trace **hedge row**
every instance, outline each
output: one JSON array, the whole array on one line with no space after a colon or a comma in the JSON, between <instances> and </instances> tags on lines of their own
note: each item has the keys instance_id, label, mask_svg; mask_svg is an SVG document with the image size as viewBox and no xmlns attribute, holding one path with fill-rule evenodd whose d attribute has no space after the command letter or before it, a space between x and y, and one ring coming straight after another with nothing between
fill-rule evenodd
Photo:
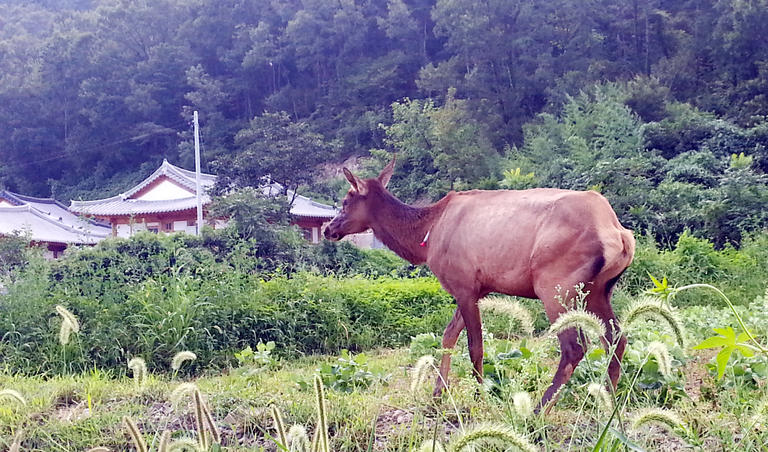
<instances>
[{"instance_id":1,"label":"hedge row","mask_svg":"<svg viewBox=\"0 0 768 452\"><path fill-rule=\"evenodd\" d=\"M441 331L453 311L452 300L433 278L396 279L388 277L372 279L327 277L300 271L290 276L272 275L268 280L258 275L233 271L187 272L183 270L149 277L141 282L111 288L121 296L94 297L75 290L72 285L50 288L47 265L34 263L0 301L0 364L13 371L33 374L69 372L94 368L123 370L129 358L141 355L155 371L168 370L172 356L183 349L193 351L199 357L188 370L219 369L231 363L235 352L259 342L273 341L278 345L276 352L285 356L315 353L337 353L340 349L360 350L374 347L401 345L418 332ZM61 319L54 309L57 304L65 306L79 318L82 328L65 347L60 344L58 335Z\"/></svg>"}]
</instances>

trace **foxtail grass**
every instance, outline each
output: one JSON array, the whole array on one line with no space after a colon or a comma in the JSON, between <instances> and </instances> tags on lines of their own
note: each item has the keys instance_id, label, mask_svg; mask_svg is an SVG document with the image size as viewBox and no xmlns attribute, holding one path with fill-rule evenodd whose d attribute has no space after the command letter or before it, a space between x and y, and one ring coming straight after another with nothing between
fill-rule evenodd
<instances>
[{"instance_id":1,"label":"foxtail grass","mask_svg":"<svg viewBox=\"0 0 768 452\"><path fill-rule=\"evenodd\" d=\"M21 405L26 406L27 404L26 399L22 396L20 392L12 389L5 389L0 391L0 400L11 400Z\"/></svg>"},{"instance_id":2,"label":"foxtail grass","mask_svg":"<svg viewBox=\"0 0 768 452\"><path fill-rule=\"evenodd\" d=\"M562 313L551 326L549 332L554 335L561 333L569 329L574 328L579 329L592 339L600 340L606 335L606 327L602 320L592 313L580 309L578 310L572 310Z\"/></svg>"},{"instance_id":3,"label":"foxtail grass","mask_svg":"<svg viewBox=\"0 0 768 452\"><path fill-rule=\"evenodd\" d=\"M20 428L16 433L14 437L13 443L11 445L9 449L9 452L20 452L21 448L21 444L23 440L24 435L24 431Z\"/></svg>"},{"instance_id":4,"label":"foxtail grass","mask_svg":"<svg viewBox=\"0 0 768 452\"><path fill-rule=\"evenodd\" d=\"M207 406L204 401L201 393L198 389L193 392L196 421L196 425L198 430L200 447L206 450L212 445L211 440L215 444L219 444L221 441L220 432Z\"/></svg>"},{"instance_id":5,"label":"foxtail grass","mask_svg":"<svg viewBox=\"0 0 768 452\"><path fill-rule=\"evenodd\" d=\"M70 327L71 331L75 333L79 333L80 329L80 325L77 317L63 306L61 305L56 305L55 308L57 312L62 318L64 322L68 322Z\"/></svg>"},{"instance_id":6,"label":"foxtail grass","mask_svg":"<svg viewBox=\"0 0 768 452\"><path fill-rule=\"evenodd\" d=\"M178 407L186 396L193 393L198 389L196 383L187 382L179 385L171 392L170 397L171 402L174 407Z\"/></svg>"},{"instance_id":7,"label":"foxtail grass","mask_svg":"<svg viewBox=\"0 0 768 452\"><path fill-rule=\"evenodd\" d=\"M69 344L72 332L73 332L71 325L69 321L63 318L59 331L59 343L63 346Z\"/></svg>"},{"instance_id":8,"label":"foxtail grass","mask_svg":"<svg viewBox=\"0 0 768 452\"><path fill-rule=\"evenodd\" d=\"M684 426L683 422L674 411L653 407L640 410L632 419L632 429L637 430L644 426L651 424L664 427L671 431L683 430Z\"/></svg>"},{"instance_id":9,"label":"foxtail grass","mask_svg":"<svg viewBox=\"0 0 768 452\"><path fill-rule=\"evenodd\" d=\"M604 386L598 383L590 383L587 388L587 392L593 397L596 406L602 411L606 413L610 413L613 411L614 407L613 399Z\"/></svg>"},{"instance_id":10,"label":"foxtail grass","mask_svg":"<svg viewBox=\"0 0 768 452\"><path fill-rule=\"evenodd\" d=\"M628 326L642 318L652 318L663 322L668 325L670 330L675 337L676 341L681 348L686 349L686 336L684 328L675 313L662 303L664 300L650 296L642 296L629 307L623 316L623 325Z\"/></svg>"},{"instance_id":11,"label":"foxtail grass","mask_svg":"<svg viewBox=\"0 0 768 452\"><path fill-rule=\"evenodd\" d=\"M161 435L158 446L158 452L168 452L169 450L172 438L172 434L170 430L164 430Z\"/></svg>"},{"instance_id":12,"label":"foxtail grass","mask_svg":"<svg viewBox=\"0 0 768 452\"><path fill-rule=\"evenodd\" d=\"M128 368L132 370L133 374L133 378L135 385L137 389L142 389L146 383L147 375L147 368L146 363L143 358L137 357L133 357L128 363Z\"/></svg>"},{"instance_id":13,"label":"foxtail grass","mask_svg":"<svg viewBox=\"0 0 768 452\"><path fill-rule=\"evenodd\" d=\"M445 448L441 442L435 439L427 440L423 442L417 452L445 452Z\"/></svg>"},{"instance_id":14,"label":"foxtail grass","mask_svg":"<svg viewBox=\"0 0 768 452\"><path fill-rule=\"evenodd\" d=\"M411 382L410 389L412 393L416 393L426 380L435 368L435 358L431 355L425 355L418 359L411 372Z\"/></svg>"},{"instance_id":15,"label":"foxtail grass","mask_svg":"<svg viewBox=\"0 0 768 452\"><path fill-rule=\"evenodd\" d=\"M190 351L183 351L176 353L172 359L171 366L173 371L179 371L184 362L189 361L195 360L197 357L195 353Z\"/></svg>"},{"instance_id":16,"label":"foxtail grass","mask_svg":"<svg viewBox=\"0 0 768 452\"><path fill-rule=\"evenodd\" d=\"M481 445L491 445L500 447L508 450L511 448L526 452L536 452L537 448L524 437L516 432L508 426L499 424L480 424L469 429L453 438L449 446L449 450L453 452L470 451L474 450Z\"/></svg>"},{"instance_id":17,"label":"foxtail grass","mask_svg":"<svg viewBox=\"0 0 768 452\"><path fill-rule=\"evenodd\" d=\"M168 448L168 452L185 451L200 451L198 444L194 439L188 438L181 438L176 440L169 444Z\"/></svg>"},{"instance_id":18,"label":"foxtail grass","mask_svg":"<svg viewBox=\"0 0 768 452\"><path fill-rule=\"evenodd\" d=\"M529 393L524 391L522 391L514 394L512 398L514 407L517 414L524 419L528 418L532 415L534 411L533 407L533 403Z\"/></svg>"},{"instance_id":19,"label":"foxtail grass","mask_svg":"<svg viewBox=\"0 0 768 452\"><path fill-rule=\"evenodd\" d=\"M529 310L516 300L507 299L499 296L492 296L481 299L479 306L482 311L489 311L504 316L517 322L521 331L530 336L534 331L533 325L534 323L533 318Z\"/></svg>"},{"instance_id":20,"label":"foxtail grass","mask_svg":"<svg viewBox=\"0 0 768 452\"><path fill-rule=\"evenodd\" d=\"M135 447L137 452L148 452L147 445L139 429L135 423L130 417L124 416L123 419L123 423L130 436L131 440Z\"/></svg>"},{"instance_id":21,"label":"foxtail grass","mask_svg":"<svg viewBox=\"0 0 768 452\"><path fill-rule=\"evenodd\" d=\"M288 442L287 436L285 428L285 424L282 417L282 414L278 407L273 404L270 408L270 412L272 417L278 440L283 447L287 448L289 443Z\"/></svg>"},{"instance_id":22,"label":"foxtail grass","mask_svg":"<svg viewBox=\"0 0 768 452\"><path fill-rule=\"evenodd\" d=\"M326 401L324 387L322 380L319 375L315 375L314 380L314 386L316 399L317 419L317 425L315 434L313 438L313 451L316 450L319 452L330 452L330 443L328 433L328 421L326 407Z\"/></svg>"},{"instance_id":23,"label":"foxtail grass","mask_svg":"<svg viewBox=\"0 0 768 452\"><path fill-rule=\"evenodd\" d=\"M287 434L287 439L289 446L289 452L309 452L310 448L310 441L305 428L299 425L293 425L289 430Z\"/></svg>"},{"instance_id":24,"label":"foxtail grass","mask_svg":"<svg viewBox=\"0 0 768 452\"><path fill-rule=\"evenodd\" d=\"M658 341L654 341L647 345L647 353L655 358L659 372L665 377L670 378L672 373L671 358L668 348L664 343Z\"/></svg>"}]
</instances>

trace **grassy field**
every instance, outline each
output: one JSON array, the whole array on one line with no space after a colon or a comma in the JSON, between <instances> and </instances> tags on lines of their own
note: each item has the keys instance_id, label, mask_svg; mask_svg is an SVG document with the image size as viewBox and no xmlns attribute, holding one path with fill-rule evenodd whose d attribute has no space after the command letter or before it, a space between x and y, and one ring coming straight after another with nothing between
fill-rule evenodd
<instances>
[{"instance_id":1,"label":"grassy field","mask_svg":"<svg viewBox=\"0 0 768 452\"><path fill-rule=\"evenodd\" d=\"M519 324L503 315L488 313L486 340L486 385L480 388L471 376L463 342L457 347L450 392L437 402L430 397L434 376L414 384L413 366L422 354L437 354L434 335L417 335L409 348L379 349L364 355L315 356L289 360L277 360L269 347L239 354L240 367L191 379L149 374L141 385L127 376L119 377L96 369L80 375L44 378L13 375L8 369L0 374L0 388L6 391L0 409L0 446L6 451L17 437L23 451L81 451L100 446L115 450L134 450L122 417L133 418L151 450L158 450L161 432L172 431L174 442L186 438L197 441L195 409L189 394L174 402L174 390L184 383L194 382L201 394L221 435L220 445L209 450L278 450L270 407L275 406L281 411L287 427L299 423L311 433L317 424L316 402L312 376L323 376L331 450L353 451L376 450L417 451L428 438L456 446L458 438L477 425L502 424L523 437L537 450L593 450L612 411L602 408L592 383L601 382L606 360L594 346L562 393L559 402L548 414L532 415L525 393L535 402L549 383L558 358L557 342L545 332L532 337L518 336ZM635 322L629 329L630 344L623 364L625 372L616 395L609 395L608 404L619 404L604 450L631 448L635 450L767 450L765 378L758 372L765 359L734 356L720 381L708 365L717 351L690 349L708 334L701 318L723 325L728 324L728 310L689 308L677 313L687 331L687 348L677 346L675 334L654 319ZM664 408L681 422L674 427L657 422L633 427L639 412L648 407ZM667 345L670 373L662 376L660 358L648 349L653 342ZM761 322L768 309L756 303L750 306L748 323ZM16 390L24 403L6 390Z\"/></svg>"}]
</instances>

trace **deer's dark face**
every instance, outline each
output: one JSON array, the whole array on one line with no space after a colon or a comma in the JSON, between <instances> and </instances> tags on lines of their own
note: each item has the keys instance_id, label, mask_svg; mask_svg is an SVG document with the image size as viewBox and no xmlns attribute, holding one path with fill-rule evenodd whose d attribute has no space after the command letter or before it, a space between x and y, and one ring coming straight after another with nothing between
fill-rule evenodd
<instances>
[{"instance_id":1,"label":"deer's dark face","mask_svg":"<svg viewBox=\"0 0 768 452\"><path fill-rule=\"evenodd\" d=\"M351 173L347 168L342 169L344 174L352 187L343 200L341 212L329 223L324 232L325 239L336 241L347 235L362 232L370 228L372 206L368 188L370 184L374 184L378 190L379 184L385 189L392 175L395 163L394 158L382 171L376 179L363 180Z\"/></svg>"},{"instance_id":2,"label":"deer's dark face","mask_svg":"<svg viewBox=\"0 0 768 452\"><path fill-rule=\"evenodd\" d=\"M369 228L369 211L366 196L354 189L350 189L342 203L342 210L327 226L324 233L326 239L336 241L347 235L362 232Z\"/></svg>"}]
</instances>

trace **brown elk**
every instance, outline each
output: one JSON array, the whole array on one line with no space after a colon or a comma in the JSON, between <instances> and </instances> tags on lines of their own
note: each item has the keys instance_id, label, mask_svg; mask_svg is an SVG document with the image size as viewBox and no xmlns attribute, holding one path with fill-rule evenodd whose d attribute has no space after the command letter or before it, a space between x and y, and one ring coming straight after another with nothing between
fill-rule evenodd
<instances>
[{"instance_id":1,"label":"brown elk","mask_svg":"<svg viewBox=\"0 0 768 452\"><path fill-rule=\"evenodd\" d=\"M466 327L469 352L477 381L482 382L483 344L478 300L492 292L542 300L548 319L553 322L567 309L559 289L585 284L586 308L605 323L607 333L602 342L614 354L609 365L609 378L615 388L627 339L620 332L610 301L614 284L633 259L635 243L632 232L622 227L607 200L596 192L547 189L451 192L436 203L425 207L414 207L402 203L385 189L394 171L394 158L376 178L363 180L344 168L344 173L352 187L343 201L343 209L324 230L325 238L334 240L369 229L388 247L404 259L416 265L426 263L446 290L456 299L457 308L443 335L442 344L445 349L454 348L462 329ZM567 381L584 355L583 342L575 329L559 333L561 359L552 383L542 398L538 408L546 406L562 384ZM434 395L442 394L450 367L450 355L445 353L441 361Z\"/></svg>"}]
</instances>

